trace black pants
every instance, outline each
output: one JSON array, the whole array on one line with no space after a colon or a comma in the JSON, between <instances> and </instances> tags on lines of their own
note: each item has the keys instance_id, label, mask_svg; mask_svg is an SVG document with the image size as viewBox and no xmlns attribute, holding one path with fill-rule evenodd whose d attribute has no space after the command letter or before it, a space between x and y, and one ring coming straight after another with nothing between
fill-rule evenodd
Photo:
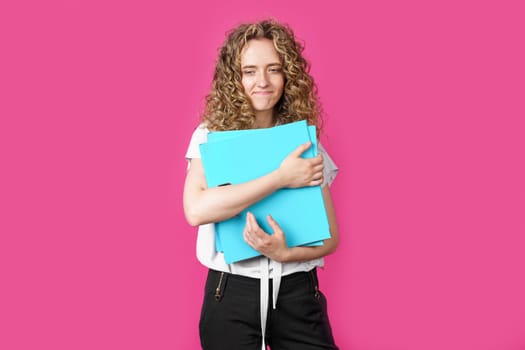
<instances>
[{"instance_id":1,"label":"black pants","mask_svg":"<svg viewBox=\"0 0 525 350\"><path fill-rule=\"evenodd\" d=\"M206 350L260 350L262 341L260 315L260 280L216 271L210 269L206 282L204 299L200 321L200 336L202 348ZM269 306L266 330L266 343L273 350L303 350L338 349L334 342L327 313L326 297L319 291L316 269L309 272L298 272L282 278L276 309L272 309L272 284L270 280Z\"/></svg>"}]
</instances>

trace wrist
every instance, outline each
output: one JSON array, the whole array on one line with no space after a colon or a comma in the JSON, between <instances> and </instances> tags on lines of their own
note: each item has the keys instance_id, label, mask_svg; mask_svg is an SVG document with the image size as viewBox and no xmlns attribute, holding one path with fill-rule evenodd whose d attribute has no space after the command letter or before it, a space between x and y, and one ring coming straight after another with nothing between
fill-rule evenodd
<instances>
[{"instance_id":1,"label":"wrist","mask_svg":"<svg viewBox=\"0 0 525 350\"><path fill-rule=\"evenodd\" d=\"M283 249L283 250L277 260L282 263L290 262L291 260L291 250L293 249L286 247L288 248Z\"/></svg>"},{"instance_id":2,"label":"wrist","mask_svg":"<svg viewBox=\"0 0 525 350\"><path fill-rule=\"evenodd\" d=\"M270 174L273 175L273 182L275 185L275 190L276 190L287 187L288 185L288 183L287 183L284 175L281 168L279 168L277 169Z\"/></svg>"}]
</instances>

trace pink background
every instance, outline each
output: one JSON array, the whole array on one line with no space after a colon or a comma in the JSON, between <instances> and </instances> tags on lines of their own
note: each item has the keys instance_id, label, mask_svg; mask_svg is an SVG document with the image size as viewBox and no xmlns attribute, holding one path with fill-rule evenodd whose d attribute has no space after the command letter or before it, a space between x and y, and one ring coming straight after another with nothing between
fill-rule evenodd
<instances>
[{"instance_id":1,"label":"pink background","mask_svg":"<svg viewBox=\"0 0 525 350\"><path fill-rule=\"evenodd\" d=\"M194 258L196 231L185 223L180 199L186 167L184 155L210 83L216 51L228 29L237 23L272 16L290 24L304 42L327 114L324 143L341 170L332 188L340 226L341 244L320 275L322 288L327 295L334 333L341 349L376 350L512 350L525 349L525 95L524 10L520 1L237 1L221 2L196 0L180 5L175 1L7 1L0 4L0 175L0 349L198 349L198 322L205 270Z\"/></svg>"}]
</instances>

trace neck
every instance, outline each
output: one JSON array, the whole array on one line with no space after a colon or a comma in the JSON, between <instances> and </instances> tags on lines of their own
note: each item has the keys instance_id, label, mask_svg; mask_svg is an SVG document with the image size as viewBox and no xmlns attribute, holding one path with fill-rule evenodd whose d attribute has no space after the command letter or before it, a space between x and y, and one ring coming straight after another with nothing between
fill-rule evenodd
<instances>
[{"instance_id":1,"label":"neck","mask_svg":"<svg viewBox=\"0 0 525 350\"><path fill-rule=\"evenodd\" d=\"M256 128L268 128L274 125L273 116L273 111L264 111L266 112L262 112L256 113L255 117L255 124Z\"/></svg>"}]
</instances>

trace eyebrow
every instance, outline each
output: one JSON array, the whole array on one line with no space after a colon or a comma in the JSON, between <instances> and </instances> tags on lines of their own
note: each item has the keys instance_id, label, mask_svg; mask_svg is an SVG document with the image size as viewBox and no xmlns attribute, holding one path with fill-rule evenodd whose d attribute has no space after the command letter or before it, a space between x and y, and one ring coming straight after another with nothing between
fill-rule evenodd
<instances>
[{"instance_id":1,"label":"eyebrow","mask_svg":"<svg viewBox=\"0 0 525 350\"><path fill-rule=\"evenodd\" d=\"M282 66L282 64L280 63L271 63L265 66L268 68L269 67L279 66ZM241 67L243 68L241 69L252 68L257 68L257 66L255 65L246 65Z\"/></svg>"}]
</instances>

